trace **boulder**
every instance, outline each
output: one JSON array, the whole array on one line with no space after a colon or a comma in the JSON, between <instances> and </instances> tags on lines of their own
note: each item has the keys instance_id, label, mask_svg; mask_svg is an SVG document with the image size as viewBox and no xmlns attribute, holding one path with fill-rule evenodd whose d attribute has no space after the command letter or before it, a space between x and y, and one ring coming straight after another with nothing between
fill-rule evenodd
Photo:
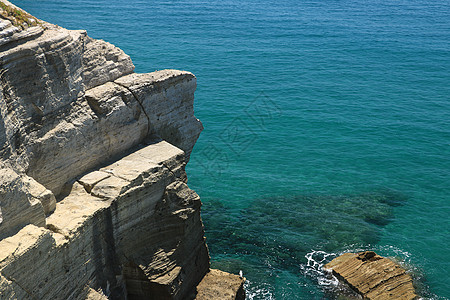
<instances>
[{"instance_id":1,"label":"boulder","mask_svg":"<svg viewBox=\"0 0 450 300\"><path fill-rule=\"evenodd\" d=\"M197 287L197 291L196 300L208 300L212 299L219 300L241 300L245 299L245 293L243 285L244 285L246 279L243 277L218 270L212 268L205 276Z\"/></svg>"},{"instance_id":2,"label":"boulder","mask_svg":"<svg viewBox=\"0 0 450 300\"><path fill-rule=\"evenodd\" d=\"M408 300L417 299L411 276L401 266L390 259L382 257L371 251L356 253L346 253L334 259L329 263L324 266L324 269L330 272L340 280L347 284L365 299L377 300L390 299L397 299Z\"/></svg>"}]
</instances>

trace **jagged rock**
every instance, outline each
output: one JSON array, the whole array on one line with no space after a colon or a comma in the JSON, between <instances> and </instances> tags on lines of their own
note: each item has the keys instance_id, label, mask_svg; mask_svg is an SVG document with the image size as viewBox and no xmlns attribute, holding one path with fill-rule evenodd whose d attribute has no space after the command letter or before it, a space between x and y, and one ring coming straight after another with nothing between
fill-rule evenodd
<instances>
[{"instance_id":1,"label":"jagged rock","mask_svg":"<svg viewBox=\"0 0 450 300\"><path fill-rule=\"evenodd\" d=\"M241 277L237 275L230 274L219 270L211 269L206 275L197 287L197 291L196 300L208 300L212 299L219 300L241 300L245 299L245 292L243 286L245 282L245 278Z\"/></svg>"},{"instance_id":2,"label":"jagged rock","mask_svg":"<svg viewBox=\"0 0 450 300\"><path fill-rule=\"evenodd\" d=\"M7 44L0 48L0 81L3 92L0 97L0 153L3 158L8 158L17 170L23 171L57 195L66 181L110 159L142 141L148 134L157 134L186 152L188 158L194 144L202 129L201 123L193 116L193 95L196 85L196 78L191 73L172 70L161 71L150 74L132 74L134 67L129 57L121 50L106 42L89 38L83 30L72 31L46 23L38 27L43 32L33 38L23 39L22 43L14 46ZM69 165L73 169L70 173L65 171Z\"/></svg>"},{"instance_id":3,"label":"jagged rock","mask_svg":"<svg viewBox=\"0 0 450 300\"><path fill-rule=\"evenodd\" d=\"M200 199L181 179L184 172L184 156L181 150L162 140L143 147L112 164L84 176L72 184L69 194L56 205L56 210L47 219L47 229L33 225L26 226L18 234L0 241L0 274L6 279L0 282L0 292L8 299L22 290L26 292L20 299L68 299L85 299L99 288L110 299L185 299L209 269L209 259L200 217ZM116 185L99 197L94 195L95 187L116 176L122 185ZM97 178L91 182L91 193L83 183L90 178ZM100 176L104 171L106 176ZM12 280L17 286L12 285Z\"/></svg>"},{"instance_id":4,"label":"jagged rock","mask_svg":"<svg viewBox=\"0 0 450 300\"><path fill-rule=\"evenodd\" d=\"M196 77L187 71L166 70L145 74L135 74L131 60L123 51L106 42L89 38L84 30L71 31L33 18L28 24L1 13L0 23L0 178L0 299L188 299L209 269L209 260L200 213L201 202L197 194L188 188L184 167L203 126L194 115L193 105ZM0 0L1 6L6 9L20 9L5 0Z\"/></svg>"},{"instance_id":5,"label":"jagged rock","mask_svg":"<svg viewBox=\"0 0 450 300\"><path fill-rule=\"evenodd\" d=\"M60 194L65 183L94 167L112 159L141 142L149 135L156 134L184 150L188 158L194 144L202 129L202 124L193 116L193 95L197 81L191 73L172 70L161 71L150 74L129 74L135 69L129 57L121 50L106 42L93 40L87 36L85 31L71 31L41 21L37 27L42 33L21 40L7 43L0 47L0 83L3 91L0 95L0 158L7 162L15 172L27 174L56 196ZM52 210L51 203L49 207L44 207L44 215ZM1 32L6 34L9 27L4 25ZM7 211L5 204L0 204L0 210ZM23 225L30 224L24 216Z\"/></svg>"},{"instance_id":6,"label":"jagged rock","mask_svg":"<svg viewBox=\"0 0 450 300\"><path fill-rule=\"evenodd\" d=\"M163 70L163 71L144 74L133 74L119 78L113 82L125 87L132 92L136 99L142 106L147 116L151 133L155 132L164 139L185 151L187 161L188 161L195 142L198 138L203 127L199 120L193 117L193 97L196 86L196 77L191 73L173 70Z\"/></svg>"},{"instance_id":7,"label":"jagged rock","mask_svg":"<svg viewBox=\"0 0 450 300\"><path fill-rule=\"evenodd\" d=\"M124 75L132 73L135 68L129 56L127 55L120 49L111 44L101 40L97 40L87 37L85 41L85 49L83 55L83 80L86 90L114 80Z\"/></svg>"},{"instance_id":8,"label":"jagged rock","mask_svg":"<svg viewBox=\"0 0 450 300\"><path fill-rule=\"evenodd\" d=\"M86 298L86 300L107 300L108 298L101 292L96 291L90 288L89 287L89 292Z\"/></svg>"},{"instance_id":9,"label":"jagged rock","mask_svg":"<svg viewBox=\"0 0 450 300\"><path fill-rule=\"evenodd\" d=\"M15 42L41 34L43 32L43 28L39 26L40 20L30 15L26 12L13 4L5 0L0 1L0 46L10 43Z\"/></svg>"},{"instance_id":10,"label":"jagged rock","mask_svg":"<svg viewBox=\"0 0 450 300\"><path fill-rule=\"evenodd\" d=\"M0 239L18 231L25 224L34 224L38 226L45 226L45 212L49 213L54 208L55 200L51 193L41 185L32 179L25 175L19 175L13 170L0 163Z\"/></svg>"},{"instance_id":11,"label":"jagged rock","mask_svg":"<svg viewBox=\"0 0 450 300\"><path fill-rule=\"evenodd\" d=\"M387 258L382 257L371 251L356 253L346 253L332 260L331 262L324 266L325 270L332 270L333 275L348 284L354 290L366 299L378 300L391 299L400 299L404 300L413 299L418 299L413 286L411 276L398 264Z\"/></svg>"}]
</instances>

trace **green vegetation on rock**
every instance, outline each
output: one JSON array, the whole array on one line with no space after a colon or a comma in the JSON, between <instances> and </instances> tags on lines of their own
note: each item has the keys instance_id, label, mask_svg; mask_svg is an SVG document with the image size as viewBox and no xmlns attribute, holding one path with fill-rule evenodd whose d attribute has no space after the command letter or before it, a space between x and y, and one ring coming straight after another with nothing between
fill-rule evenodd
<instances>
[{"instance_id":1,"label":"green vegetation on rock","mask_svg":"<svg viewBox=\"0 0 450 300\"><path fill-rule=\"evenodd\" d=\"M5 3L1 2L0 3L0 9L1 7L0 15L5 19L9 20L14 26L19 27L23 29L39 24L38 20L36 18L29 14L23 11L12 6L6 5Z\"/></svg>"}]
</instances>

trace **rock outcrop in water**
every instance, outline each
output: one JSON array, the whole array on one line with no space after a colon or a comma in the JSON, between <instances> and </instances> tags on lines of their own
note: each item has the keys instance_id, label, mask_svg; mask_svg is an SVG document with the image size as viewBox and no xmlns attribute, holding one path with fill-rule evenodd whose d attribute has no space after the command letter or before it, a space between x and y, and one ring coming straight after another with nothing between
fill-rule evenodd
<instances>
[{"instance_id":1,"label":"rock outcrop in water","mask_svg":"<svg viewBox=\"0 0 450 300\"><path fill-rule=\"evenodd\" d=\"M197 287L197 295L196 300L209 300L213 299L230 300L241 300L245 299L245 292L243 286L245 279L237 275L233 275L219 270L211 270L204 278L201 283Z\"/></svg>"},{"instance_id":2,"label":"rock outcrop in water","mask_svg":"<svg viewBox=\"0 0 450 300\"><path fill-rule=\"evenodd\" d=\"M411 300L418 298L413 287L411 276L400 266L391 260L380 256L372 251L367 251L358 253L346 253L334 259L323 267L327 270L331 270L336 277L346 283L355 291L366 299L376 300L393 299Z\"/></svg>"},{"instance_id":3,"label":"rock outcrop in water","mask_svg":"<svg viewBox=\"0 0 450 300\"><path fill-rule=\"evenodd\" d=\"M173 70L159 71L147 74L135 74L132 60L121 50L106 42L89 38L84 30L72 31L38 20L5 0L0 0L0 82L2 89L0 102L0 299L183 299L194 297L195 288L209 269L209 260L200 213L201 200L186 184L185 165L203 125L194 117L193 104L196 79L192 73Z\"/></svg>"}]
</instances>

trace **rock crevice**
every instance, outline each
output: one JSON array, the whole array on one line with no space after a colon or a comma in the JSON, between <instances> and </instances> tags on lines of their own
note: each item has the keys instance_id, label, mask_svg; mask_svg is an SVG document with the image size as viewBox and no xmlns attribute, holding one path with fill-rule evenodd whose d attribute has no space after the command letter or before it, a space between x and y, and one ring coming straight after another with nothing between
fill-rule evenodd
<instances>
[{"instance_id":1,"label":"rock crevice","mask_svg":"<svg viewBox=\"0 0 450 300\"><path fill-rule=\"evenodd\" d=\"M147 119L147 136L150 135L151 135L150 119L142 103L138 98L138 97L135 92L128 87L124 85L119 84L121 83L113 82L120 86L128 90L133 96L136 101L139 105L142 111L146 117Z\"/></svg>"}]
</instances>

